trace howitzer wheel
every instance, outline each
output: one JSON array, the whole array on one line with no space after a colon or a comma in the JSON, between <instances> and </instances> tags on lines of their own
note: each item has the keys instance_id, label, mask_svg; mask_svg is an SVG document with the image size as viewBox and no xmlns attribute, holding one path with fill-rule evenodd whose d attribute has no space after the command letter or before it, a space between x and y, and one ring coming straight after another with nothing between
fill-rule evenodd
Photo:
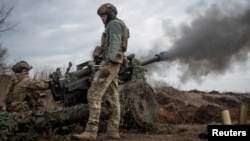
<instances>
[{"instance_id":1,"label":"howitzer wheel","mask_svg":"<svg viewBox=\"0 0 250 141\"><path fill-rule=\"evenodd\" d=\"M121 87L120 91L121 97L120 95L122 114L122 121L121 125L126 127L129 128L134 128L134 126L141 128L145 130L149 130L155 122L155 121L157 114L157 109L158 105L156 100L155 98L155 94L151 86L144 80L133 80L129 82L128 82L122 86Z\"/></svg>"}]
</instances>

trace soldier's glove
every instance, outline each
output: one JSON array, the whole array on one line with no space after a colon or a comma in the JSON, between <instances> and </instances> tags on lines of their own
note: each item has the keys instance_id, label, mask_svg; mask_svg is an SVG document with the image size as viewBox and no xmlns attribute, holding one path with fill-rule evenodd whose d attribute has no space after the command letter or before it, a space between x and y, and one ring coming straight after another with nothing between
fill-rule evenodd
<instances>
[{"instance_id":1,"label":"soldier's glove","mask_svg":"<svg viewBox=\"0 0 250 141\"><path fill-rule=\"evenodd\" d=\"M96 59L100 58L103 53L103 47L99 46L96 46L94 50L92 55L94 59Z\"/></svg>"}]
</instances>

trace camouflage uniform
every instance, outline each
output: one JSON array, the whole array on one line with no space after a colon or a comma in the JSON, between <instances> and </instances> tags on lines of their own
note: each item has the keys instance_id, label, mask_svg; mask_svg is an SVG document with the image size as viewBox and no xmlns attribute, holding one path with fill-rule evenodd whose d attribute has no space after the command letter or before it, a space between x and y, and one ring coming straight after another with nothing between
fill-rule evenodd
<instances>
[{"instance_id":1,"label":"camouflage uniform","mask_svg":"<svg viewBox=\"0 0 250 141\"><path fill-rule=\"evenodd\" d=\"M91 86L88 91L88 96L89 110L90 112L88 121L85 130L82 134L76 134L72 136L78 139L96 139L97 137L98 128L101 109L101 105L104 94L110 108L109 110L111 114L108 122L107 133L115 133L113 137L119 138L120 109L119 95L118 84L118 74L120 67L123 63L124 59L124 53L127 48L127 40L129 36L128 28L126 27L125 23L116 17L117 12L115 8L112 4L107 3L101 6L98 10L98 15L104 14L108 14L108 16L111 16L109 20L105 26L105 30L102 36L101 47L97 46L93 54L93 56L96 62L100 61L100 66L95 75ZM116 12L110 14L106 13L108 8L110 13L110 11ZM98 50L98 53L95 52Z\"/></svg>"},{"instance_id":2,"label":"camouflage uniform","mask_svg":"<svg viewBox=\"0 0 250 141\"><path fill-rule=\"evenodd\" d=\"M5 102L6 102L6 107L7 111L12 112L16 112L32 110L42 110L38 108L43 108L43 107L38 101L39 96L36 92L36 90L44 90L49 88L48 84L42 81L38 80L32 80L29 76L28 71L33 68L27 64L25 61L21 61L12 67L12 69L15 73L15 77L14 75L13 78L10 82ZM25 70L27 71L22 71Z\"/></svg>"}]
</instances>

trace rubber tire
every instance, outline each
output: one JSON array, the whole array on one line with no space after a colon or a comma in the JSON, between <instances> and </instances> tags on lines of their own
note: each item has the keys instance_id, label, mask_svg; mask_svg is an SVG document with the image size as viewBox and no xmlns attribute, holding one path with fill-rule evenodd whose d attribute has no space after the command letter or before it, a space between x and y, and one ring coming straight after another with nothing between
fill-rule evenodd
<instances>
[{"instance_id":1,"label":"rubber tire","mask_svg":"<svg viewBox=\"0 0 250 141\"><path fill-rule=\"evenodd\" d=\"M120 94L121 106L123 118L123 122L122 124L126 126L137 126L142 129L146 130L150 130L150 129L155 122L157 114L158 105L157 100L156 100L154 91L150 85L144 80L133 80L124 84L120 89ZM132 128L134 127L130 127L128 128Z\"/></svg>"}]
</instances>

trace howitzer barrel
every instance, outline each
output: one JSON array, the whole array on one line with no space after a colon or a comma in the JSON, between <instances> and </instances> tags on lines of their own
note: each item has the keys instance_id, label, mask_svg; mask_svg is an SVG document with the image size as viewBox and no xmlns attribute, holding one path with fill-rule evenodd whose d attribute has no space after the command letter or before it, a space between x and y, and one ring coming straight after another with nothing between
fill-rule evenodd
<instances>
[{"instance_id":1,"label":"howitzer barrel","mask_svg":"<svg viewBox=\"0 0 250 141\"><path fill-rule=\"evenodd\" d=\"M68 73L70 75L76 76L78 78L82 77L87 76L91 73L91 70L89 68L86 68L72 72Z\"/></svg>"},{"instance_id":2,"label":"howitzer barrel","mask_svg":"<svg viewBox=\"0 0 250 141\"><path fill-rule=\"evenodd\" d=\"M141 65L144 66L155 62L164 61L168 59L169 57L169 55L167 51L164 51L160 53L155 55L154 57L141 62Z\"/></svg>"},{"instance_id":3,"label":"howitzer barrel","mask_svg":"<svg viewBox=\"0 0 250 141\"><path fill-rule=\"evenodd\" d=\"M73 75L77 77L78 78L84 77L85 76L89 76L91 74L95 73L95 72L99 67L99 65L88 65L88 67L83 68L73 72L68 73L69 75Z\"/></svg>"}]
</instances>

